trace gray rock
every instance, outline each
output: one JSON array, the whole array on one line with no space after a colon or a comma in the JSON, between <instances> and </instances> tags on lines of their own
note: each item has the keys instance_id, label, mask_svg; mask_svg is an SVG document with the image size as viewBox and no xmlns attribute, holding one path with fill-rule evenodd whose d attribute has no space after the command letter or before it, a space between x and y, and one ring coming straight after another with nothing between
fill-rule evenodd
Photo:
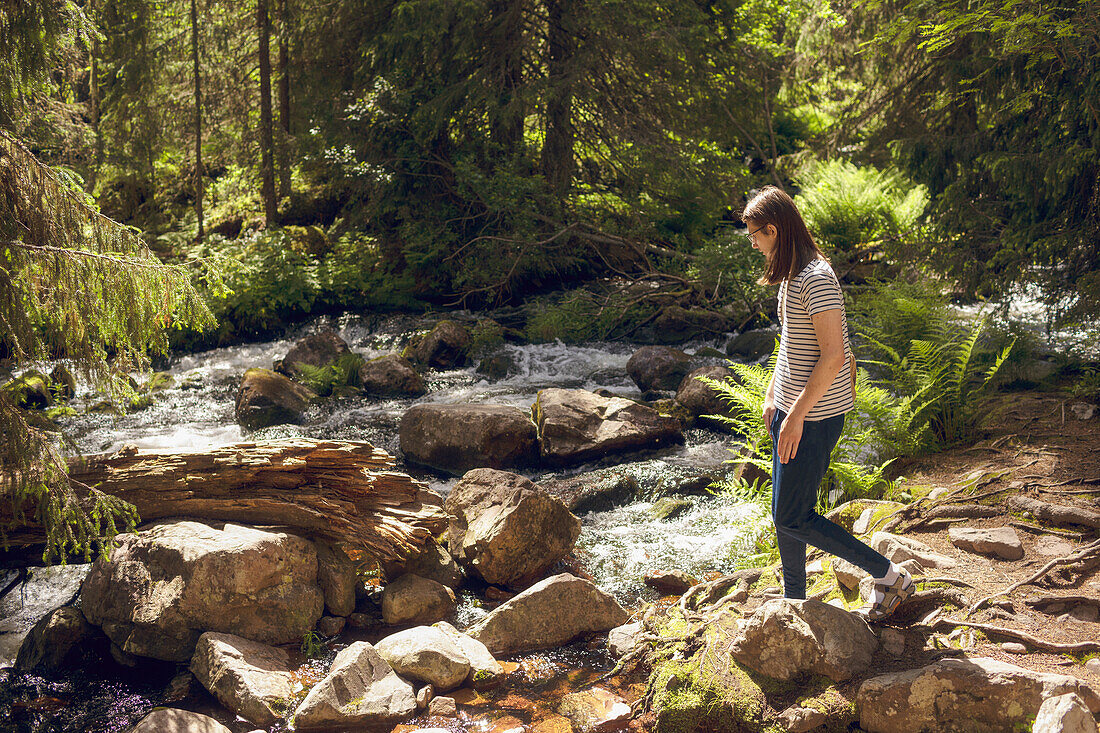
<instances>
[{"instance_id":1,"label":"gray rock","mask_svg":"<svg viewBox=\"0 0 1100 733\"><path fill-rule=\"evenodd\" d=\"M779 719L788 733L804 733L819 727L828 721L828 716L823 712L817 709L797 706L791 706L778 715Z\"/></svg>"},{"instance_id":2,"label":"gray rock","mask_svg":"<svg viewBox=\"0 0 1100 733\"><path fill-rule=\"evenodd\" d=\"M1021 542L1016 532L1012 527L1006 526L995 528L985 529L961 527L951 527L948 532L953 545L966 551L986 555L992 555L1007 560L1018 560L1024 558L1024 550Z\"/></svg>"},{"instance_id":3,"label":"gray rock","mask_svg":"<svg viewBox=\"0 0 1100 733\"><path fill-rule=\"evenodd\" d=\"M418 626L389 635L378 642L375 647L378 652L390 665L402 677L430 684L436 691L446 691L461 685L471 672L471 663L450 634L435 626Z\"/></svg>"},{"instance_id":4,"label":"gray rock","mask_svg":"<svg viewBox=\"0 0 1100 733\"><path fill-rule=\"evenodd\" d=\"M550 648L562 645L584 634L607 631L628 621L629 615L613 597L599 589L590 581L565 573L542 580L506 602L468 629L469 635L483 643L493 655Z\"/></svg>"},{"instance_id":5,"label":"gray rock","mask_svg":"<svg viewBox=\"0 0 1100 733\"><path fill-rule=\"evenodd\" d=\"M1035 552L1046 557L1063 557L1073 552L1074 548L1071 544L1063 540L1053 537L1044 536L1037 539L1033 547Z\"/></svg>"},{"instance_id":6,"label":"gray rock","mask_svg":"<svg viewBox=\"0 0 1100 733\"><path fill-rule=\"evenodd\" d=\"M859 587L863 578L868 577L868 573L847 561L837 557L832 557L830 560L834 574L841 585L848 589L853 590Z\"/></svg>"},{"instance_id":7,"label":"gray rock","mask_svg":"<svg viewBox=\"0 0 1100 733\"><path fill-rule=\"evenodd\" d=\"M320 368L337 361L346 355L351 353L347 343L332 329L327 328L316 332L312 333L295 343L283 359L276 360L273 364L274 371L294 379L299 379L304 375L298 364L304 364L309 367Z\"/></svg>"},{"instance_id":8,"label":"gray rock","mask_svg":"<svg viewBox=\"0 0 1100 733\"><path fill-rule=\"evenodd\" d=\"M500 469L531 465L537 457L538 441L536 429L528 414L516 407L484 404L418 404L410 408L402 417L399 429L400 448L408 461L455 474L461 474L471 469L485 467Z\"/></svg>"},{"instance_id":9,"label":"gray rock","mask_svg":"<svg viewBox=\"0 0 1100 733\"><path fill-rule=\"evenodd\" d=\"M611 629L608 633L608 650L611 656L618 659L632 651L638 642L642 632L642 622L638 621L625 624Z\"/></svg>"},{"instance_id":10,"label":"gray rock","mask_svg":"<svg viewBox=\"0 0 1100 733\"><path fill-rule=\"evenodd\" d=\"M427 387L423 378L415 369L411 362L400 355L391 354L366 361L359 369L358 375L361 388L368 394L382 396L419 396L427 393Z\"/></svg>"},{"instance_id":11,"label":"gray rock","mask_svg":"<svg viewBox=\"0 0 1100 733\"><path fill-rule=\"evenodd\" d=\"M386 585L382 597L382 616L387 625L415 624L428 624L445 619L452 615L456 607L456 601L454 593L450 588L432 580L413 575L407 574Z\"/></svg>"},{"instance_id":12,"label":"gray rock","mask_svg":"<svg viewBox=\"0 0 1100 733\"><path fill-rule=\"evenodd\" d=\"M605 511L617 506L628 504L638 498L640 491L639 482L631 475L615 467L586 473L573 477L562 479L540 481L539 486L552 495L560 498L572 513L581 513L595 511Z\"/></svg>"},{"instance_id":13,"label":"gray rock","mask_svg":"<svg viewBox=\"0 0 1100 733\"><path fill-rule=\"evenodd\" d=\"M324 595L326 609L331 615L345 617L355 610L355 591L357 576L355 564L340 547L323 540L315 540L318 563L318 580Z\"/></svg>"},{"instance_id":14,"label":"gray rock","mask_svg":"<svg viewBox=\"0 0 1100 733\"><path fill-rule=\"evenodd\" d=\"M1001 644L1001 648L1007 653L1021 655L1028 653L1028 648L1025 644L1017 642L1005 642Z\"/></svg>"},{"instance_id":15,"label":"gray rock","mask_svg":"<svg viewBox=\"0 0 1100 733\"><path fill-rule=\"evenodd\" d=\"M433 685L427 684L417 691L416 696L416 701L418 709L426 709L435 695Z\"/></svg>"},{"instance_id":16,"label":"gray rock","mask_svg":"<svg viewBox=\"0 0 1100 733\"><path fill-rule=\"evenodd\" d=\"M318 396L311 390L274 371L252 367L245 372L238 390L235 406L236 420L249 431L285 423L301 423L308 405Z\"/></svg>"},{"instance_id":17,"label":"gray rock","mask_svg":"<svg viewBox=\"0 0 1100 733\"><path fill-rule=\"evenodd\" d=\"M956 561L952 558L937 554L931 547L910 538L879 531L873 534L870 541L869 545L892 561L899 564L907 560L916 559L924 568L947 569L955 567Z\"/></svg>"},{"instance_id":18,"label":"gray rock","mask_svg":"<svg viewBox=\"0 0 1100 733\"><path fill-rule=\"evenodd\" d=\"M406 355L417 362L438 369L450 369L463 366L467 363L472 339L469 331L463 326L453 321L446 320L438 322L429 333L415 339L406 350Z\"/></svg>"},{"instance_id":19,"label":"gray rock","mask_svg":"<svg viewBox=\"0 0 1100 733\"><path fill-rule=\"evenodd\" d=\"M724 415L728 413L730 408L729 404L720 399L717 392L710 386L699 380L699 377L706 377L718 381L731 381L733 377L733 372L727 368L719 366L707 366L693 370L684 377L677 390L676 400L694 415Z\"/></svg>"},{"instance_id":20,"label":"gray rock","mask_svg":"<svg viewBox=\"0 0 1100 733\"><path fill-rule=\"evenodd\" d=\"M520 588L539 578L548 568L571 552L580 532L581 521L570 513L561 500L552 496L524 477L517 474L489 469L475 469L464 475L447 496L444 508L451 517L448 542L450 552L460 564L489 583Z\"/></svg>"},{"instance_id":21,"label":"gray rock","mask_svg":"<svg viewBox=\"0 0 1100 733\"><path fill-rule=\"evenodd\" d=\"M338 653L326 677L314 686L294 713L293 724L296 730L337 730L358 727L379 727L391 725L412 714L418 708L412 686L398 676L371 644L358 640Z\"/></svg>"},{"instance_id":22,"label":"gray rock","mask_svg":"<svg viewBox=\"0 0 1100 733\"><path fill-rule=\"evenodd\" d=\"M346 617L330 616L325 616L318 622L317 629L318 633L325 637L333 637L339 634L344 628L347 622Z\"/></svg>"},{"instance_id":23,"label":"gray rock","mask_svg":"<svg viewBox=\"0 0 1100 733\"><path fill-rule=\"evenodd\" d=\"M627 373L643 393L653 390L676 390L691 368L691 357L683 351L666 346L645 346L634 353L627 362L626 367Z\"/></svg>"},{"instance_id":24,"label":"gray rock","mask_svg":"<svg viewBox=\"0 0 1100 733\"><path fill-rule=\"evenodd\" d=\"M154 710L139 721L128 733L231 733L231 731L213 718L198 713L172 708L160 708Z\"/></svg>"},{"instance_id":25,"label":"gray rock","mask_svg":"<svg viewBox=\"0 0 1100 733\"><path fill-rule=\"evenodd\" d=\"M466 682L477 690L485 690L491 688L502 682L505 674L503 667L493 656L484 644L470 636L459 631L453 626L446 622L438 622L432 625L447 634L461 650L470 663L470 672Z\"/></svg>"},{"instance_id":26,"label":"gray rock","mask_svg":"<svg viewBox=\"0 0 1100 733\"><path fill-rule=\"evenodd\" d=\"M902 630L889 627L882 627L880 635L882 646L886 651L895 656L899 657L905 654L906 642L906 634Z\"/></svg>"},{"instance_id":27,"label":"gray rock","mask_svg":"<svg viewBox=\"0 0 1100 733\"><path fill-rule=\"evenodd\" d=\"M1045 699L1072 692L1079 695L1092 712L1100 710L1100 697L1081 680L1068 676L1035 672L992 659L977 657L941 660L921 668L883 675L869 679L860 686L856 701L862 728L873 733L996 732L1015 729L1035 717Z\"/></svg>"},{"instance_id":28,"label":"gray rock","mask_svg":"<svg viewBox=\"0 0 1100 733\"><path fill-rule=\"evenodd\" d=\"M191 671L199 682L227 708L256 725L270 726L286 714L294 690L288 656L285 650L229 634L206 632L200 638L190 664Z\"/></svg>"},{"instance_id":29,"label":"gray rock","mask_svg":"<svg viewBox=\"0 0 1100 733\"><path fill-rule=\"evenodd\" d=\"M428 713L432 716L453 718L457 716L457 705L454 698L442 696L432 698L428 705Z\"/></svg>"},{"instance_id":30,"label":"gray rock","mask_svg":"<svg viewBox=\"0 0 1100 733\"><path fill-rule=\"evenodd\" d=\"M1096 411L1096 405L1082 402L1073 404L1070 409L1074 415L1078 420L1085 421L1092 419Z\"/></svg>"},{"instance_id":31,"label":"gray rock","mask_svg":"<svg viewBox=\"0 0 1100 733\"><path fill-rule=\"evenodd\" d=\"M747 331L739 334L728 341L725 348L726 353L732 357L738 357L745 362L754 362L771 354L775 348L775 343L778 337L778 330L773 328Z\"/></svg>"},{"instance_id":32,"label":"gray rock","mask_svg":"<svg viewBox=\"0 0 1100 733\"><path fill-rule=\"evenodd\" d=\"M457 589L465 581L466 574L446 549L429 536L417 555L400 562L387 563L384 567L384 573L387 578L396 578L407 573L436 581L453 589Z\"/></svg>"},{"instance_id":33,"label":"gray rock","mask_svg":"<svg viewBox=\"0 0 1100 733\"><path fill-rule=\"evenodd\" d=\"M1078 694L1068 693L1059 696L1046 699L1040 707L1032 728L1032 733L1095 733L1097 729L1096 721L1089 709Z\"/></svg>"},{"instance_id":34,"label":"gray rock","mask_svg":"<svg viewBox=\"0 0 1100 733\"><path fill-rule=\"evenodd\" d=\"M861 617L821 602L812 600L800 601L774 599L764 603L758 610L744 621L729 651L738 662L759 673L776 679L787 680L807 672L824 675L837 682L849 679L868 668L880 641Z\"/></svg>"},{"instance_id":35,"label":"gray rock","mask_svg":"<svg viewBox=\"0 0 1100 733\"><path fill-rule=\"evenodd\" d=\"M120 535L109 561L97 559L82 588L82 610L90 623L102 627L107 636L126 653L172 661L189 661L203 631L220 631L271 644L299 642L305 633L313 629L322 615L323 595L317 583L317 559L313 543L295 535L230 524L218 529L193 521L161 522L136 534Z\"/></svg>"},{"instance_id":36,"label":"gray rock","mask_svg":"<svg viewBox=\"0 0 1100 733\"><path fill-rule=\"evenodd\" d=\"M35 671L39 673L50 673L77 666L107 652L107 642L100 631L87 622L80 609L72 607L61 607L44 616L25 638L19 649L15 664L16 668L23 671Z\"/></svg>"},{"instance_id":37,"label":"gray rock","mask_svg":"<svg viewBox=\"0 0 1100 733\"><path fill-rule=\"evenodd\" d=\"M548 462L559 464L576 463L616 452L654 448L682 439L681 423L675 418L662 415L652 408L619 397L602 397L586 390L571 390L552 388L540 391L536 402L532 409L541 442L541 456Z\"/></svg>"},{"instance_id":38,"label":"gray rock","mask_svg":"<svg viewBox=\"0 0 1100 733\"><path fill-rule=\"evenodd\" d=\"M13 663L26 636L36 624L60 606L68 604L77 594L92 565L88 563L57 566L26 568L26 578L13 591L0 599L0 667L7 663ZM0 572L0 588L17 579L18 571Z\"/></svg>"}]
</instances>

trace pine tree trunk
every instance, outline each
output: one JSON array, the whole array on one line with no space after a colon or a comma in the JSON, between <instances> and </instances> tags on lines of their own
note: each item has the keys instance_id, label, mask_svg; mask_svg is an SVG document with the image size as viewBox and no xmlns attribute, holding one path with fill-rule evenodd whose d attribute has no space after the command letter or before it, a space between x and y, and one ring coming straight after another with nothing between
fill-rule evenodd
<instances>
[{"instance_id":1,"label":"pine tree trunk","mask_svg":"<svg viewBox=\"0 0 1100 733\"><path fill-rule=\"evenodd\" d=\"M261 194L265 211L266 226L271 226L277 217L273 164L273 133L271 91L271 68L269 42L271 29L268 11L268 0L257 0L257 27L259 38L260 98L260 129L261 167Z\"/></svg>"},{"instance_id":2,"label":"pine tree trunk","mask_svg":"<svg viewBox=\"0 0 1100 733\"><path fill-rule=\"evenodd\" d=\"M547 69L549 84L546 106L546 126L542 160L543 172L553 192L564 197L570 189L574 166L573 153L574 137L571 118L572 94L569 86L568 73L572 55L571 13L573 0L547 0L548 24L548 42Z\"/></svg>"},{"instance_id":3,"label":"pine tree trunk","mask_svg":"<svg viewBox=\"0 0 1100 733\"><path fill-rule=\"evenodd\" d=\"M289 57L288 40L290 29L290 22L286 0L279 0L280 8L280 25L278 59L278 69L279 81L278 88L279 122L280 131L277 152L279 158L278 163L279 194L280 198L287 197L291 194L291 186L289 164L290 122L289 79Z\"/></svg>"},{"instance_id":4,"label":"pine tree trunk","mask_svg":"<svg viewBox=\"0 0 1100 733\"><path fill-rule=\"evenodd\" d=\"M497 109L492 111L490 138L504 150L505 157L511 161L520 154L525 113L517 103L517 94L522 82L522 50L523 0L492 0L489 5L490 19L488 26L489 35L487 53L490 65L490 81L499 91L497 97Z\"/></svg>"},{"instance_id":5,"label":"pine tree trunk","mask_svg":"<svg viewBox=\"0 0 1100 733\"><path fill-rule=\"evenodd\" d=\"M102 163L103 153L102 137L100 133L100 96L98 63L101 51L98 35L92 41L90 74L89 75L89 99L91 128L94 136L94 154L89 181L89 190L94 194L97 182L99 170ZM95 0L89 0L88 11L88 18L98 27L98 19Z\"/></svg>"},{"instance_id":6,"label":"pine tree trunk","mask_svg":"<svg viewBox=\"0 0 1100 733\"><path fill-rule=\"evenodd\" d=\"M204 221L203 200L204 196L203 179L202 146L202 109L201 82L198 49L198 26L196 0L191 0L190 5L192 40L192 54L194 81L195 115L194 128L195 163L195 205L198 224L196 240L200 242L204 239Z\"/></svg>"}]
</instances>

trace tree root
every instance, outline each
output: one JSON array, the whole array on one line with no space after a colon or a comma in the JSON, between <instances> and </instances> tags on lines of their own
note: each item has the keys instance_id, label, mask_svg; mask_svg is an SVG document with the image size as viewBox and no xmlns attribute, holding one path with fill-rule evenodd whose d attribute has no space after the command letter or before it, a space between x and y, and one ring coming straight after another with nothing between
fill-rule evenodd
<instances>
[{"instance_id":1,"label":"tree root","mask_svg":"<svg viewBox=\"0 0 1100 733\"><path fill-rule=\"evenodd\" d=\"M1100 557L1100 540L1096 540L1069 555L1053 559L1031 576L1009 586L1003 590L985 597L976 602L967 609L966 616L970 616L991 600L998 597L1008 595L1018 588L1032 583L1046 575L1057 566L1074 564L1082 561Z\"/></svg>"},{"instance_id":2,"label":"tree root","mask_svg":"<svg viewBox=\"0 0 1100 733\"><path fill-rule=\"evenodd\" d=\"M1004 627L949 618L943 618L936 622L934 628L945 626L961 626L976 629L985 632L1009 637L1026 643L1040 650L1059 653L1080 654L1100 652L1100 641L1088 641L1072 643L1060 643L1038 638L1028 633Z\"/></svg>"},{"instance_id":3,"label":"tree root","mask_svg":"<svg viewBox=\"0 0 1100 733\"><path fill-rule=\"evenodd\" d=\"M890 618L891 623L897 623L903 625L909 625L934 608L937 608L945 603L950 603L961 608L965 608L969 602L966 596L960 591L949 588L937 588L915 592L907 601L900 605Z\"/></svg>"},{"instance_id":4,"label":"tree root","mask_svg":"<svg viewBox=\"0 0 1100 733\"><path fill-rule=\"evenodd\" d=\"M710 581L693 586L680 598L679 607L685 616L699 610L699 605L710 605L726 596L727 592L732 588L737 588L730 598L736 602L741 602L748 598L750 588L753 583L757 582L762 574L769 569L763 568L751 568L720 577Z\"/></svg>"},{"instance_id":5,"label":"tree root","mask_svg":"<svg viewBox=\"0 0 1100 733\"><path fill-rule=\"evenodd\" d=\"M1091 596L1075 595L1051 595L1025 599L1024 603L1029 606L1043 612L1046 607L1062 604L1066 606L1088 605L1100 607L1100 598Z\"/></svg>"},{"instance_id":6,"label":"tree root","mask_svg":"<svg viewBox=\"0 0 1100 733\"><path fill-rule=\"evenodd\" d=\"M1029 514L1040 520L1060 525L1071 524L1087 526L1096 529L1100 529L1100 513L1077 507L1054 504L1026 496L1018 495L1009 498L1008 503L1012 508Z\"/></svg>"},{"instance_id":7,"label":"tree root","mask_svg":"<svg viewBox=\"0 0 1100 733\"><path fill-rule=\"evenodd\" d=\"M1080 541L1084 539L1086 535L1085 533L1068 530L1063 530L1043 527L1018 520L1011 520L1009 524L1035 534L1049 534L1066 537Z\"/></svg>"}]
</instances>

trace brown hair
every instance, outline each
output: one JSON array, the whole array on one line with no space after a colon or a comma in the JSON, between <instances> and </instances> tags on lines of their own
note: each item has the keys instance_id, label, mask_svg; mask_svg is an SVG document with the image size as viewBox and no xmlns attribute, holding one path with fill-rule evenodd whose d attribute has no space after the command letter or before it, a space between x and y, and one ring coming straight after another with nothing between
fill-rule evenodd
<instances>
[{"instance_id":1,"label":"brown hair","mask_svg":"<svg viewBox=\"0 0 1100 733\"><path fill-rule=\"evenodd\" d=\"M771 224L778 232L776 247L767 258L765 273L758 282L764 285L774 285L793 278L811 261L816 257L828 260L814 240L790 196L782 190L772 185L767 185L748 201L741 215L742 220L756 228Z\"/></svg>"}]
</instances>

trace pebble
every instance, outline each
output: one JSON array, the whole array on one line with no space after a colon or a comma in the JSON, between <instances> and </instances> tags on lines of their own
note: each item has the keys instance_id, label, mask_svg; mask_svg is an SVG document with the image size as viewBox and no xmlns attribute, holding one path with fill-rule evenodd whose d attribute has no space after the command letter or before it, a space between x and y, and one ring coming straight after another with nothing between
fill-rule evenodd
<instances>
[{"instance_id":1,"label":"pebble","mask_svg":"<svg viewBox=\"0 0 1100 733\"><path fill-rule=\"evenodd\" d=\"M1001 646L1005 652L1013 654L1028 654L1028 647L1022 643L1016 642L1004 642Z\"/></svg>"},{"instance_id":2,"label":"pebble","mask_svg":"<svg viewBox=\"0 0 1100 733\"><path fill-rule=\"evenodd\" d=\"M1085 667L1095 673L1100 674L1100 657L1095 657L1085 662Z\"/></svg>"}]
</instances>

